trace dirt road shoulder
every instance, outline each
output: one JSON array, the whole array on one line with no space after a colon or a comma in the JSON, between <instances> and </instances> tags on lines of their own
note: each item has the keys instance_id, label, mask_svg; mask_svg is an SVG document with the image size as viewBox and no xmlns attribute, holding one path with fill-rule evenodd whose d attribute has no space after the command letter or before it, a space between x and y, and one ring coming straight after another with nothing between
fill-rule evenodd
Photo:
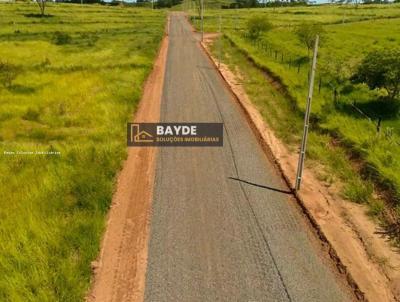
<instances>
[{"instance_id":1,"label":"dirt road shoulder","mask_svg":"<svg viewBox=\"0 0 400 302\"><path fill-rule=\"evenodd\" d=\"M156 148L152 147L144 147L142 148L129 148L128 157L118 177L117 184L107 222L106 230L102 243L101 251L97 261L93 262L94 276L91 290L86 301L143 301L145 282L145 275L147 263L147 250L149 215L152 197L154 179ZM134 119L135 122L159 122L161 100L168 46L168 36L164 36L160 50L152 71L145 84L143 95Z\"/></svg>"}]
</instances>

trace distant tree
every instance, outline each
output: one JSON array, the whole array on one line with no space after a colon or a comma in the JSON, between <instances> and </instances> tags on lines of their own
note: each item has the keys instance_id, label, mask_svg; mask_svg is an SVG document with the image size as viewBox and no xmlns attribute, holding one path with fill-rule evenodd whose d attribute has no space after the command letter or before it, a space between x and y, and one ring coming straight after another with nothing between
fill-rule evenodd
<instances>
[{"instance_id":1,"label":"distant tree","mask_svg":"<svg viewBox=\"0 0 400 302\"><path fill-rule=\"evenodd\" d=\"M375 50L366 55L366 56L358 67L351 79L354 83L366 83L370 89L382 88L386 90L390 100L392 100L399 96L400 90L400 48L395 49L389 49Z\"/></svg>"},{"instance_id":2,"label":"distant tree","mask_svg":"<svg viewBox=\"0 0 400 302\"><path fill-rule=\"evenodd\" d=\"M256 0L247 0L246 2L246 6L249 7L257 7L259 4L260 3Z\"/></svg>"},{"instance_id":3,"label":"distant tree","mask_svg":"<svg viewBox=\"0 0 400 302\"><path fill-rule=\"evenodd\" d=\"M263 2L256 0L235 0L235 4L236 3L238 7L245 8L247 8L258 7L262 5L261 3Z\"/></svg>"},{"instance_id":4,"label":"distant tree","mask_svg":"<svg viewBox=\"0 0 400 302\"><path fill-rule=\"evenodd\" d=\"M195 8L196 8L198 13L198 17L201 18L201 0L194 0Z\"/></svg>"},{"instance_id":5,"label":"distant tree","mask_svg":"<svg viewBox=\"0 0 400 302\"><path fill-rule=\"evenodd\" d=\"M335 88L337 88L343 85L347 82L351 75L351 69L348 65L348 63L340 60L336 60L330 59L332 60L327 60L327 62L320 68L322 73L328 77L330 85Z\"/></svg>"},{"instance_id":6,"label":"distant tree","mask_svg":"<svg viewBox=\"0 0 400 302\"><path fill-rule=\"evenodd\" d=\"M307 48L309 58L310 56L310 51L313 47L315 43L316 35L320 35L320 39L323 34L324 30L321 24L304 23L300 24L295 31L295 33L302 44L304 44Z\"/></svg>"},{"instance_id":7,"label":"distant tree","mask_svg":"<svg viewBox=\"0 0 400 302\"><path fill-rule=\"evenodd\" d=\"M100 0L82 0L84 1L80 0L68 0L68 3L77 3L82 4L80 3L89 4L93 4L97 3L100 4L103 2Z\"/></svg>"},{"instance_id":8,"label":"distant tree","mask_svg":"<svg viewBox=\"0 0 400 302\"><path fill-rule=\"evenodd\" d=\"M37 5L38 4L42 18L44 16L46 4L46 0L36 0Z\"/></svg>"},{"instance_id":9,"label":"distant tree","mask_svg":"<svg viewBox=\"0 0 400 302\"><path fill-rule=\"evenodd\" d=\"M158 0L156 4L157 7L160 8L167 7L171 7L179 4L183 1L181 0Z\"/></svg>"},{"instance_id":10,"label":"distant tree","mask_svg":"<svg viewBox=\"0 0 400 302\"><path fill-rule=\"evenodd\" d=\"M138 6L145 6L145 4L151 4L151 1L149 0L137 0L136 3Z\"/></svg>"},{"instance_id":11,"label":"distant tree","mask_svg":"<svg viewBox=\"0 0 400 302\"><path fill-rule=\"evenodd\" d=\"M253 16L248 20L247 25L247 30L251 39L255 40L258 39L261 34L268 31L272 29L272 24L265 17L261 16Z\"/></svg>"}]
</instances>

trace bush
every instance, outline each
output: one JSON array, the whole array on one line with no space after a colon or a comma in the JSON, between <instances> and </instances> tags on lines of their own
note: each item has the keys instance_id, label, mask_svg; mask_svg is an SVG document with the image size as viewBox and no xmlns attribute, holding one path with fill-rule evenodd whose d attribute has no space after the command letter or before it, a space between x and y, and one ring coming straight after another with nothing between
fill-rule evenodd
<instances>
[{"instance_id":1,"label":"bush","mask_svg":"<svg viewBox=\"0 0 400 302\"><path fill-rule=\"evenodd\" d=\"M95 34L90 34L84 33L80 35L82 39L86 44L87 46L91 46L90 47L95 45L99 38L99 36Z\"/></svg>"},{"instance_id":2,"label":"bush","mask_svg":"<svg viewBox=\"0 0 400 302\"><path fill-rule=\"evenodd\" d=\"M250 39L254 40L258 39L261 34L268 31L272 29L272 25L265 17L259 16L254 16L249 19L247 23L247 28Z\"/></svg>"},{"instance_id":3,"label":"bush","mask_svg":"<svg viewBox=\"0 0 400 302\"><path fill-rule=\"evenodd\" d=\"M20 73L20 69L16 66L6 62L1 62L0 60L0 85L4 86L5 87L9 87L11 86L13 82Z\"/></svg>"},{"instance_id":4,"label":"bush","mask_svg":"<svg viewBox=\"0 0 400 302\"><path fill-rule=\"evenodd\" d=\"M40 114L37 110L30 108L29 108L25 114L21 117L25 120L34 121L39 121Z\"/></svg>"},{"instance_id":5,"label":"bush","mask_svg":"<svg viewBox=\"0 0 400 302\"><path fill-rule=\"evenodd\" d=\"M57 45L62 45L71 43L72 39L70 35L64 32L60 32L58 31L54 33L53 38L53 42Z\"/></svg>"},{"instance_id":6,"label":"bush","mask_svg":"<svg viewBox=\"0 0 400 302\"><path fill-rule=\"evenodd\" d=\"M399 96L400 92L400 48L395 49L389 49L375 50L371 52L366 56L358 67L356 72L351 79L355 83L366 83L371 90L379 88L387 90L388 99L392 100Z\"/></svg>"},{"instance_id":7,"label":"bush","mask_svg":"<svg viewBox=\"0 0 400 302\"><path fill-rule=\"evenodd\" d=\"M49 58L46 57L42 62L40 65L40 67L46 67L51 65L51 60L50 62Z\"/></svg>"}]
</instances>

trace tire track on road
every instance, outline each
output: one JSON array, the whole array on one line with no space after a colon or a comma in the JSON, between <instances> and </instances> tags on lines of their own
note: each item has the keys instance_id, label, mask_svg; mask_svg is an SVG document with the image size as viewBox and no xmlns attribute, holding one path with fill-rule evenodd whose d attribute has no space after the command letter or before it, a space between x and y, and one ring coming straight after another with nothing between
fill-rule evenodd
<instances>
[{"instance_id":1,"label":"tire track on road","mask_svg":"<svg viewBox=\"0 0 400 302\"><path fill-rule=\"evenodd\" d=\"M241 181L239 181L239 185L245 199L248 205L258 229L264 241L266 247L276 270L276 274L278 275L283 287L289 301L293 301L292 300L289 293L282 276L280 272L274 256L271 249L267 239L259 222L256 214L248 196L245 190ZM213 100L218 108L219 115L222 123L224 123L224 127L226 135L225 136L229 144L229 149L231 154L232 160L233 165L235 170L235 176L239 179L241 179L237 165L234 150L232 146L231 139L228 129L225 127L225 123L223 115L220 107L217 100L217 95L213 87L209 82L207 78L200 69L200 73L203 79L203 83L206 83L210 92L211 92L213 96Z\"/></svg>"}]
</instances>

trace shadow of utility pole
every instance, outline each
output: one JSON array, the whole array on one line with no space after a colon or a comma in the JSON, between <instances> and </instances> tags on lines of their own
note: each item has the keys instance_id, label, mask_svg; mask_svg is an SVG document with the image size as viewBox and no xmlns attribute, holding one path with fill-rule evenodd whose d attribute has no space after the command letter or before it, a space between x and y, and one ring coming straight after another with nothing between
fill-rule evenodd
<instances>
[{"instance_id":1,"label":"shadow of utility pole","mask_svg":"<svg viewBox=\"0 0 400 302\"><path fill-rule=\"evenodd\" d=\"M227 177L230 179L242 182L243 183L244 183L258 187L274 191L286 194L293 194L293 192L288 190L284 190L276 188L275 188L268 186L258 184L244 180L238 178L232 177Z\"/></svg>"}]
</instances>

